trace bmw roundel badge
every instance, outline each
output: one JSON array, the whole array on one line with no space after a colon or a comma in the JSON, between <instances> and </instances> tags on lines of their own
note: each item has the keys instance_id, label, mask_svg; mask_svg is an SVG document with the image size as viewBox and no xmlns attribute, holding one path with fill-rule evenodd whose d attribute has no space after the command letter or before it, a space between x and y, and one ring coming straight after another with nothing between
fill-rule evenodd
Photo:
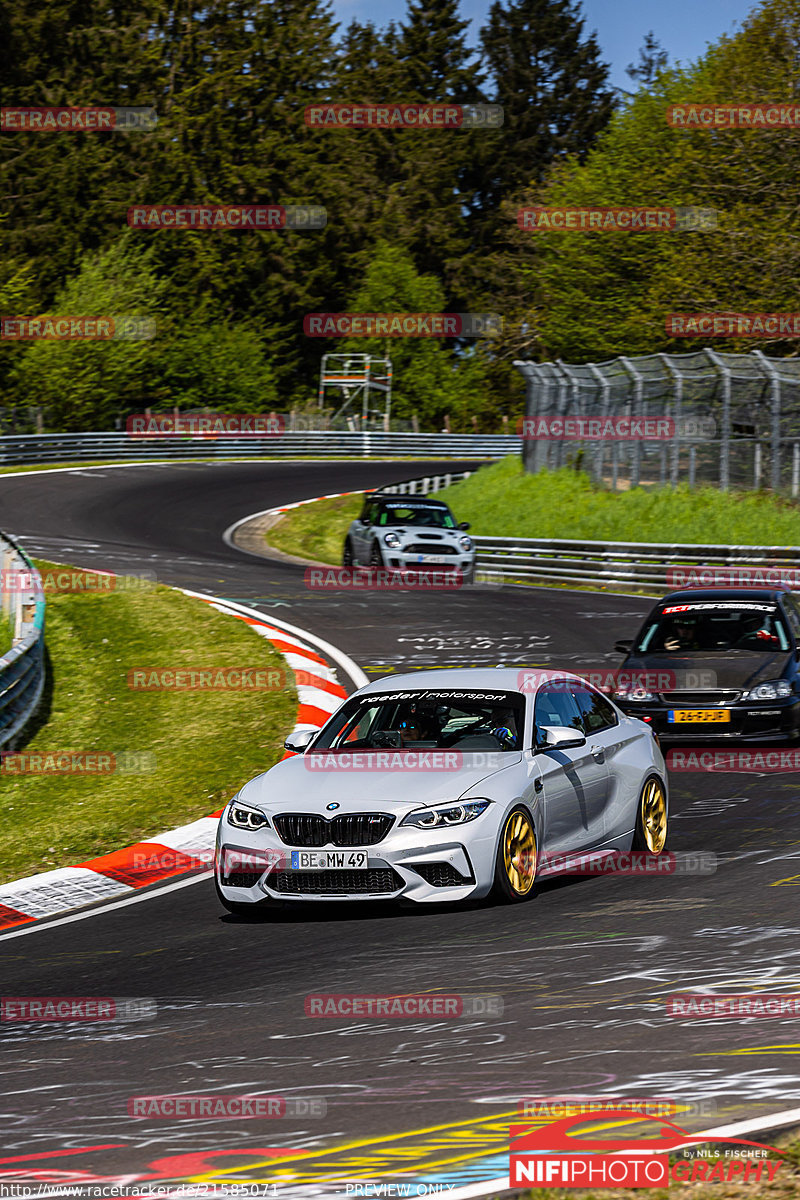
<instances>
[{"instance_id":1,"label":"bmw roundel badge","mask_svg":"<svg viewBox=\"0 0 800 1200\"><path fill-rule=\"evenodd\" d=\"M326 806L327 811L332 811L337 809L341 806L337 803L331 803Z\"/></svg>"}]
</instances>

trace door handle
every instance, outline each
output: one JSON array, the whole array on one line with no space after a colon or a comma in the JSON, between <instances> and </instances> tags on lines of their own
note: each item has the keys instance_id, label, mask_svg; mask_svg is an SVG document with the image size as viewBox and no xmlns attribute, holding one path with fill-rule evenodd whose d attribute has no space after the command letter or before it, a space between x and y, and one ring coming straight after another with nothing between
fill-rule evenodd
<instances>
[{"instance_id":1,"label":"door handle","mask_svg":"<svg viewBox=\"0 0 800 1200\"><path fill-rule=\"evenodd\" d=\"M540 793L544 787L543 778L537 778L534 782L534 788L536 793Z\"/></svg>"},{"instance_id":2,"label":"door handle","mask_svg":"<svg viewBox=\"0 0 800 1200\"><path fill-rule=\"evenodd\" d=\"M604 762L605 751L602 746L595 746L590 748L590 752L597 762Z\"/></svg>"}]
</instances>

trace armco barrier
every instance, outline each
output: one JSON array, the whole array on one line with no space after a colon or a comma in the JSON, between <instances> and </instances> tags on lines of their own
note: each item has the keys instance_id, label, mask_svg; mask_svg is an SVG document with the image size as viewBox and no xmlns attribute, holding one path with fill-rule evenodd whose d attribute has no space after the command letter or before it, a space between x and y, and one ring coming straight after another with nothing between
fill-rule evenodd
<instances>
[{"instance_id":1,"label":"armco barrier","mask_svg":"<svg viewBox=\"0 0 800 1200\"><path fill-rule=\"evenodd\" d=\"M45 606L39 574L28 558L9 537L0 534L0 591L3 620L12 625L12 648L0 658L0 747L9 748L35 713L40 703L44 687L44 636Z\"/></svg>"},{"instance_id":2,"label":"armco barrier","mask_svg":"<svg viewBox=\"0 0 800 1200\"><path fill-rule=\"evenodd\" d=\"M0 466L98 460L105 461L137 461L197 458L260 458L324 457L382 458L402 457L461 458L496 458L520 453L522 443L519 437L507 435L304 431L269 437L192 435L155 438L134 437L124 432L48 434L0 437Z\"/></svg>"}]
</instances>

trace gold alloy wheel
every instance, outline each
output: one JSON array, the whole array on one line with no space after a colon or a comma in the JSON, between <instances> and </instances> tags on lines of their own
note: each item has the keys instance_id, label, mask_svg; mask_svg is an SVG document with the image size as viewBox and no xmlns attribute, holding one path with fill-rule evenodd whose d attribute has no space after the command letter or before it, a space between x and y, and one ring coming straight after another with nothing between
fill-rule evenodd
<instances>
[{"instance_id":1,"label":"gold alloy wheel","mask_svg":"<svg viewBox=\"0 0 800 1200\"><path fill-rule=\"evenodd\" d=\"M527 894L533 886L536 874L537 856L534 832L530 817L521 811L515 811L507 820L503 834L503 851L506 876L509 884L515 893L522 896Z\"/></svg>"},{"instance_id":2,"label":"gold alloy wheel","mask_svg":"<svg viewBox=\"0 0 800 1200\"><path fill-rule=\"evenodd\" d=\"M660 853L663 849L666 841L667 831L667 811L665 790L660 780L651 777L646 784L642 794L641 805L641 825L647 848L651 853Z\"/></svg>"}]
</instances>

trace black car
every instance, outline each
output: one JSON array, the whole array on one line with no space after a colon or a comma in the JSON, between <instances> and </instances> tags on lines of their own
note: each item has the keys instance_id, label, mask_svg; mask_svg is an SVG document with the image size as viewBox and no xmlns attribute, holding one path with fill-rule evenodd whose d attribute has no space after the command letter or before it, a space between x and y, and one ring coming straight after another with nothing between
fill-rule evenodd
<instances>
[{"instance_id":1,"label":"black car","mask_svg":"<svg viewBox=\"0 0 800 1200\"><path fill-rule=\"evenodd\" d=\"M681 590L668 595L655 606L632 641L618 641L614 649L627 655L618 673L612 697L625 712L647 721L662 740L745 741L796 739L800 733L800 603L787 589L718 588Z\"/></svg>"}]
</instances>

